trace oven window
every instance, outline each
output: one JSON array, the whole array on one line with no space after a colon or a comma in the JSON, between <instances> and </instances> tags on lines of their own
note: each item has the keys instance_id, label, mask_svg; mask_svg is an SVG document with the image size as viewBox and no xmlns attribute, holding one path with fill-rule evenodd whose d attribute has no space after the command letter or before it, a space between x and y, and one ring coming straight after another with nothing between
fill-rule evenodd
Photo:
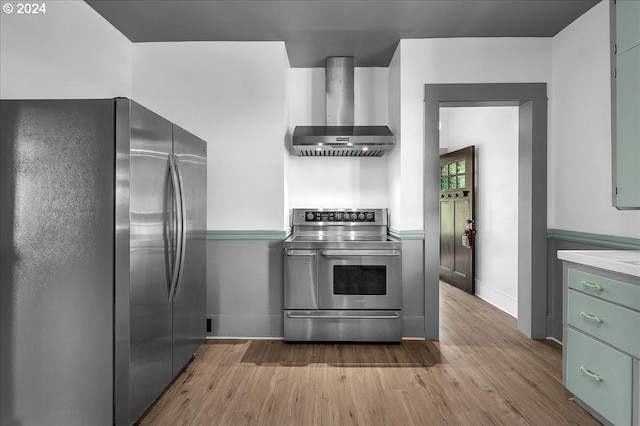
<instances>
[{"instance_id":1,"label":"oven window","mask_svg":"<svg viewBox=\"0 0 640 426\"><path fill-rule=\"evenodd\" d=\"M333 282L334 288L334 294L339 295L386 295L386 265L334 265L334 278Z\"/></svg>"}]
</instances>

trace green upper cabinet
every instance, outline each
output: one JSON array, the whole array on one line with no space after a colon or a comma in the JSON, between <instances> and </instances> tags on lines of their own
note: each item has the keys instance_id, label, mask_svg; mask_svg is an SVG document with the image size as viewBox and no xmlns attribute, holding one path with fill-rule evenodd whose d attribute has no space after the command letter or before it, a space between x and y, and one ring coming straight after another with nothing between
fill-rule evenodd
<instances>
[{"instance_id":1,"label":"green upper cabinet","mask_svg":"<svg viewBox=\"0 0 640 426\"><path fill-rule=\"evenodd\" d=\"M615 2L616 10L616 37L617 53L621 54L634 47L640 44L640 0L618 0Z\"/></svg>"},{"instance_id":2,"label":"green upper cabinet","mask_svg":"<svg viewBox=\"0 0 640 426\"><path fill-rule=\"evenodd\" d=\"M612 4L612 47L614 68L612 82L612 141L613 151L612 155L613 163L613 205L619 209L640 209L640 0L614 0Z\"/></svg>"},{"instance_id":3,"label":"green upper cabinet","mask_svg":"<svg viewBox=\"0 0 640 426\"><path fill-rule=\"evenodd\" d=\"M618 88L616 95L616 143L617 203L616 208L640 208L640 46L631 49L622 54L617 56L616 67L616 80Z\"/></svg>"}]
</instances>

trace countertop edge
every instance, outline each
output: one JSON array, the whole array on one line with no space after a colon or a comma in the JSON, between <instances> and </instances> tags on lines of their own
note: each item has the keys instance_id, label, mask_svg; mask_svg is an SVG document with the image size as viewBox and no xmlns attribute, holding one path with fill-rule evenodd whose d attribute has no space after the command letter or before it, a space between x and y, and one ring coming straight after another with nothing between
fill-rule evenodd
<instances>
[{"instance_id":1,"label":"countertop edge","mask_svg":"<svg viewBox=\"0 0 640 426\"><path fill-rule=\"evenodd\" d=\"M630 259L635 262L637 256L637 260L640 261L640 250L557 250L557 256L559 259L576 263L601 269L628 275L638 278L640 278L640 264L627 263L623 260ZM615 258L618 253L620 258Z\"/></svg>"}]
</instances>

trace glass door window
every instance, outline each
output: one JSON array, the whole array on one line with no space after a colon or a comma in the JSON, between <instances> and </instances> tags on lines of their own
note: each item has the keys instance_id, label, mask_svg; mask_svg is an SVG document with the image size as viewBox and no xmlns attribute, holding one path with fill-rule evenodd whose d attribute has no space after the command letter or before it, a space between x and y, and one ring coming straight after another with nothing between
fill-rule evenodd
<instances>
[{"instance_id":1,"label":"glass door window","mask_svg":"<svg viewBox=\"0 0 640 426\"><path fill-rule=\"evenodd\" d=\"M460 189L466 188L465 169L465 160L461 160L457 161L441 164L441 191Z\"/></svg>"},{"instance_id":2,"label":"glass door window","mask_svg":"<svg viewBox=\"0 0 640 426\"><path fill-rule=\"evenodd\" d=\"M337 295L386 295L386 278L387 274L385 265L334 265L333 293Z\"/></svg>"}]
</instances>

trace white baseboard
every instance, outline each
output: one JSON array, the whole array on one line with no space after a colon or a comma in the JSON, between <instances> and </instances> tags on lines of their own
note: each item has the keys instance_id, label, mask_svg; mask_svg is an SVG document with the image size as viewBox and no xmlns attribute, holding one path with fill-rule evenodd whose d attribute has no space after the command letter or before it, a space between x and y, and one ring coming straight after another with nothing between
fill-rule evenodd
<instances>
[{"instance_id":1,"label":"white baseboard","mask_svg":"<svg viewBox=\"0 0 640 426\"><path fill-rule=\"evenodd\" d=\"M475 282L475 295L515 318L517 318L517 309L518 303L517 299L510 295L508 295L501 291L496 289L490 285L477 280Z\"/></svg>"},{"instance_id":2,"label":"white baseboard","mask_svg":"<svg viewBox=\"0 0 640 426\"><path fill-rule=\"evenodd\" d=\"M554 342L557 343L562 346L563 345L562 341L560 341L553 337L547 337L546 339Z\"/></svg>"}]
</instances>

